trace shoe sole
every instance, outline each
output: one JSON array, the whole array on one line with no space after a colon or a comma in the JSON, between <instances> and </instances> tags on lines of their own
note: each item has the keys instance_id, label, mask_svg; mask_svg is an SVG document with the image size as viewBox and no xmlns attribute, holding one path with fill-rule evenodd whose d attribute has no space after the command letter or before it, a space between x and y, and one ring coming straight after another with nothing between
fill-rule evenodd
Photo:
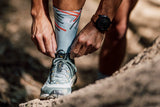
<instances>
[{"instance_id":1,"label":"shoe sole","mask_svg":"<svg viewBox=\"0 0 160 107\"><path fill-rule=\"evenodd\" d=\"M73 77L69 86L67 83L67 85L63 85L59 86L60 85L55 85L52 87L59 88L71 88L75 85L72 84L75 84L77 80L77 76L76 75L74 76ZM49 95L51 94L41 94L40 97L41 100L52 99L58 98L59 96L63 96L65 95L60 95L55 93L53 94ZM54 91L54 90L53 89L53 91Z\"/></svg>"}]
</instances>

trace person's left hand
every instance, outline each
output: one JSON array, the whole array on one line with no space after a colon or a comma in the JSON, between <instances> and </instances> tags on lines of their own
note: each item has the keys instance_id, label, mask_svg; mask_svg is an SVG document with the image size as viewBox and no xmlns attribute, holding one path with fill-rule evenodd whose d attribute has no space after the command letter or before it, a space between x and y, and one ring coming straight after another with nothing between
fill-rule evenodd
<instances>
[{"instance_id":1,"label":"person's left hand","mask_svg":"<svg viewBox=\"0 0 160 107\"><path fill-rule=\"evenodd\" d=\"M99 31L94 25L93 22L90 21L82 30L78 35L74 41L72 46L71 49L71 55L70 53L71 58L78 57L84 55L86 55L95 51L101 47L102 41L104 37L104 34Z\"/></svg>"}]
</instances>

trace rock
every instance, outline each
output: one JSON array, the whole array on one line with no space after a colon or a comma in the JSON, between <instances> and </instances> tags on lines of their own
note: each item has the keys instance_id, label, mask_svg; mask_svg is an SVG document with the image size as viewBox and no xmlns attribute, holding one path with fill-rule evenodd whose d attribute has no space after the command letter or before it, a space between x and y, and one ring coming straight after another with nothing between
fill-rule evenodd
<instances>
[{"instance_id":1,"label":"rock","mask_svg":"<svg viewBox=\"0 0 160 107\"><path fill-rule=\"evenodd\" d=\"M23 103L18 106L23 107L37 107L35 106L41 107L43 104L43 107L75 107L107 107L107 106L111 107L134 106L132 107L153 106L160 106L160 84L159 86L160 76L160 36L156 41L153 46L146 49L145 48L143 52L139 53L137 57L136 57L118 71L112 76L101 80L96 81L96 83L88 86L77 91L75 91L70 95L56 99L46 100L40 100L38 99Z\"/></svg>"}]
</instances>

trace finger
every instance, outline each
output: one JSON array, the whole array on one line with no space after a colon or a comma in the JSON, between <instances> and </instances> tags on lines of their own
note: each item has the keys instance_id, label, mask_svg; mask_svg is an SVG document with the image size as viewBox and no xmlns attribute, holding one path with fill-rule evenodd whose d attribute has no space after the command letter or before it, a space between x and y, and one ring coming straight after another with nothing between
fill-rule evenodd
<instances>
[{"instance_id":1,"label":"finger","mask_svg":"<svg viewBox=\"0 0 160 107\"><path fill-rule=\"evenodd\" d=\"M37 47L38 49L38 43L36 39L32 37L31 38L33 42Z\"/></svg>"},{"instance_id":2,"label":"finger","mask_svg":"<svg viewBox=\"0 0 160 107\"><path fill-rule=\"evenodd\" d=\"M77 43L76 41L74 45L73 43L73 46L71 50L70 55L72 59L77 56L80 49L82 45L81 43L77 41Z\"/></svg>"},{"instance_id":3,"label":"finger","mask_svg":"<svg viewBox=\"0 0 160 107\"><path fill-rule=\"evenodd\" d=\"M35 29L31 37L31 39L36 46L39 51L41 51L38 45L38 42L36 38L37 29Z\"/></svg>"},{"instance_id":4,"label":"finger","mask_svg":"<svg viewBox=\"0 0 160 107\"><path fill-rule=\"evenodd\" d=\"M71 56L70 54L71 58L78 57L79 56L78 53L83 46L84 44L85 46L85 41L84 36L82 32L82 30L76 37L76 38L71 48Z\"/></svg>"},{"instance_id":5,"label":"finger","mask_svg":"<svg viewBox=\"0 0 160 107\"><path fill-rule=\"evenodd\" d=\"M79 51L77 56L75 57L79 57L85 54L87 49L87 46L86 45L82 45Z\"/></svg>"},{"instance_id":6,"label":"finger","mask_svg":"<svg viewBox=\"0 0 160 107\"><path fill-rule=\"evenodd\" d=\"M33 23L31 29L31 34L34 35L36 34L37 30L37 29L38 28L34 27Z\"/></svg>"},{"instance_id":7,"label":"finger","mask_svg":"<svg viewBox=\"0 0 160 107\"><path fill-rule=\"evenodd\" d=\"M91 50L92 46L88 46L84 54L85 55L89 54L89 53Z\"/></svg>"},{"instance_id":8,"label":"finger","mask_svg":"<svg viewBox=\"0 0 160 107\"><path fill-rule=\"evenodd\" d=\"M95 51L96 49L96 48L90 45L89 47L88 45L88 47L84 54L85 55L89 54Z\"/></svg>"},{"instance_id":9,"label":"finger","mask_svg":"<svg viewBox=\"0 0 160 107\"><path fill-rule=\"evenodd\" d=\"M51 57L54 58L55 56L53 49L51 36L49 35L45 36L43 36L44 45L46 50L46 54Z\"/></svg>"},{"instance_id":10,"label":"finger","mask_svg":"<svg viewBox=\"0 0 160 107\"><path fill-rule=\"evenodd\" d=\"M32 33L31 39L37 47L38 45L38 43L35 37L37 32L37 31L36 27L35 30L32 24L31 35Z\"/></svg>"},{"instance_id":11,"label":"finger","mask_svg":"<svg viewBox=\"0 0 160 107\"><path fill-rule=\"evenodd\" d=\"M74 50L76 47L78 43L78 41L79 33L75 38L73 43L71 47L70 54L70 58L73 59L75 55L74 52L76 50Z\"/></svg>"},{"instance_id":12,"label":"finger","mask_svg":"<svg viewBox=\"0 0 160 107\"><path fill-rule=\"evenodd\" d=\"M95 52L97 49L98 48L93 47L89 50L88 54Z\"/></svg>"},{"instance_id":13,"label":"finger","mask_svg":"<svg viewBox=\"0 0 160 107\"><path fill-rule=\"evenodd\" d=\"M55 34L53 33L51 37L52 41L52 47L55 54L57 49L56 37L55 39Z\"/></svg>"},{"instance_id":14,"label":"finger","mask_svg":"<svg viewBox=\"0 0 160 107\"><path fill-rule=\"evenodd\" d=\"M43 39L41 34L37 34L36 39L38 43L38 47L39 51L40 51L45 54L46 54L46 52L44 44Z\"/></svg>"}]
</instances>

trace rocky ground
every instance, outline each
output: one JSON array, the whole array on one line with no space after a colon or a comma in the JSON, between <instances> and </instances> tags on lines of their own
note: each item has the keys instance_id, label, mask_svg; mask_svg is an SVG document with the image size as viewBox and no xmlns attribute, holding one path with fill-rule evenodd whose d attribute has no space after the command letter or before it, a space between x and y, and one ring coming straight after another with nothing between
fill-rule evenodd
<instances>
[{"instance_id":1,"label":"rocky ground","mask_svg":"<svg viewBox=\"0 0 160 107\"><path fill-rule=\"evenodd\" d=\"M159 86L160 77L159 79L160 73L160 65L159 67L160 61L160 37L159 37L154 45L140 53L132 60L118 71L112 76L107 78L96 81L96 83L85 87L77 91L75 91L70 95L56 99L44 100L35 99L26 103L20 104L20 107L40 107L38 106L45 107L108 107L106 106L113 107L145 107L159 107L160 105L160 84Z\"/></svg>"},{"instance_id":2,"label":"rocky ground","mask_svg":"<svg viewBox=\"0 0 160 107\"><path fill-rule=\"evenodd\" d=\"M45 80L46 79L51 62L52 59L38 52L35 46L30 39L30 29L31 25L30 8L30 0L2 0L0 3L0 10L1 8L0 15L0 106L5 107L17 106L20 103L24 102L38 98L40 93L40 89ZM129 28L127 32L128 45L127 48L126 57L122 66L131 59L143 50L143 49L152 45L153 41L160 33L160 13L159 15L160 7L160 0L140 0L135 8L132 13L130 19ZM84 56L76 59L76 64L78 68L78 76L79 78L76 85L77 89L81 88L91 83L94 83L98 69L98 54L99 50L91 55ZM90 18L94 13L98 4L99 0L87 0L82 13L82 17L80 23L80 30L84 27L90 19ZM160 75L156 73L150 76L155 80L152 81L157 81L159 80L154 79L154 75ZM137 73L133 73L133 77L136 78ZM51 13L53 15L52 11L52 7L50 7ZM116 78L123 78L121 76L119 77L117 76ZM157 89L156 85L154 86L156 90ZM149 76L149 73L145 74ZM116 79L112 81L116 82ZM114 87L120 86L114 85ZM73 96L77 95L73 93ZM122 69L127 69L126 67ZM152 52L148 54L152 54ZM158 84L157 82L154 84ZM105 92L105 90L101 90ZM116 99L116 95L114 98ZM145 80L140 81L146 81ZM62 101L68 101L64 100Z\"/></svg>"}]
</instances>

